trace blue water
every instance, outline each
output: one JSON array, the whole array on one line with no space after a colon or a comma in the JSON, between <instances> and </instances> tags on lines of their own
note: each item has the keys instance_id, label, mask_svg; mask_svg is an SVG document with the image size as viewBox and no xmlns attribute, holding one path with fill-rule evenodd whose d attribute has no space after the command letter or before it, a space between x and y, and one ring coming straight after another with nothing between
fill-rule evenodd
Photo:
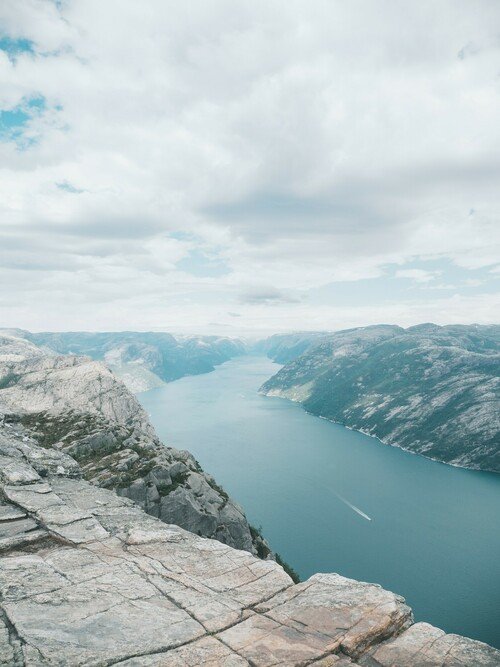
<instances>
[{"instance_id":1,"label":"blue water","mask_svg":"<svg viewBox=\"0 0 500 667\"><path fill-rule=\"evenodd\" d=\"M305 578L316 572L337 572L345 576L379 584L406 597L418 620L425 620L449 632L460 633L500 647L500 475L457 469L382 444L377 440L308 414L298 405L283 399L259 396L258 387L280 367L262 357L242 357L218 367L213 373L183 379L139 395L161 438L169 445L190 450L203 466L243 506L251 523L262 528L271 545Z\"/></svg>"}]
</instances>

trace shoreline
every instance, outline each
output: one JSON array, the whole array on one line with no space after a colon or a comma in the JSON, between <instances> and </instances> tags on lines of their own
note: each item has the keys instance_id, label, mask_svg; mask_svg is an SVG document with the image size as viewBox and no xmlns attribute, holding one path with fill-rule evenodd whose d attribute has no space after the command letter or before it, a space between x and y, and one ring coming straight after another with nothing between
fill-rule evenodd
<instances>
[{"instance_id":1,"label":"shoreline","mask_svg":"<svg viewBox=\"0 0 500 667\"><path fill-rule=\"evenodd\" d=\"M301 401L277 394L268 394L259 390L257 394L271 398L278 398L289 401L298 405L308 414L312 416L343 427L351 431L360 433L376 440L385 446L392 447L400 450L412 455L421 457L437 463L455 468L474 472L500 475L500 471L463 465L456 463L444 461L407 448L397 443L388 442L381 438L363 429L350 426L344 423L307 410Z\"/></svg>"}]
</instances>

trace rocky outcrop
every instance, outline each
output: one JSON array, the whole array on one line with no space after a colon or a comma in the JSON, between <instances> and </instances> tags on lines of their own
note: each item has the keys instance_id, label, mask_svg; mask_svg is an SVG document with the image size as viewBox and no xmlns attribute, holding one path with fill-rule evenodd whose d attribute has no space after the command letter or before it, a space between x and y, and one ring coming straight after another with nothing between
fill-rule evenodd
<instances>
[{"instance_id":1,"label":"rocky outcrop","mask_svg":"<svg viewBox=\"0 0 500 667\"><path fill-rule=\"evenodd\" d=\"M104 361L132 392L136 393L156 387L162 384L185 376L209 372L217 365L245 352L245 345L240 339L215 336L174 336L165 332L101 332L32 333L22 330L3 330L8 334L17 338L23 338L50 353L88 356L97 361Z\"/></svg>"},{"instance_id":2,"label":"rocky outcrop","mask_svg":"<svg viewBox=\"0 0 500 667\"><path fill-rule=\"evenodd\" d=\"M404 599L373 584L352 581L336 574L319 574L296 586L276 562L259 560L247 552L198 536L145 514L135 503L108 490L98 488L83 479L78 464L63 452L43 449L16 427L0 426L0 664L22 667L122 665L126 667L194 666L226 667L294 665L386 667L493 666L500 664L500 652L484 644L443 632L426 624L413 624L412 614Z\"/></svg>"},{"instance_id":3,"label":"rocky outcrop","mask_svg":"<svg viewBox=\"0 0 500 667\"><path fill-rule=\"evenodd\" d=\"M315 345L309 345L304 353L292 360L262 386L261 391L270 396L279 396L300 402L309 412L377 437L384 443L397 446L433 459L459 466L500 472L500 327L471 325L442 327L427 324L405 329L395 326L384 325L348 330L322 336Z\"/></svg>"},{"instance_id":4,"label":"rocky outcrop","mask_svg":"<svg viewBox=\"0 0 500 667\"><path fill-rule=\"evenodd\" d=\"M154 432L145 412L123 383L119 382L108 368L101 364L84 357L68 356L40 356L13 363L3 364L3 386L0 397L0 405L12 411L18 410L24 412L62 414L70 410L77 413L101 416L110 421L131 426L151 436Z\"/></svg>"},{"instance_id":5,"label":"rocky outcrop","mask_svg":"<svg viewBox=\"0 0 500 667\"><path fill-rule=\"evenodd\" d=\"M65 453L80 463L84 478L97 485L116 490L119 495L130 498L149 514L169 523L175 523L199 535L215 538L226 544L266 557L272 554L264 539L249 526L243 511L211 477L203 471L190 453L165 446L158 439L142 407L121 381L104 365L85 357L53 355L41 352L29 342L5 336L0 341L0 413L7 424L30 435L43 447Z\"/></svg>"}]
</instances>

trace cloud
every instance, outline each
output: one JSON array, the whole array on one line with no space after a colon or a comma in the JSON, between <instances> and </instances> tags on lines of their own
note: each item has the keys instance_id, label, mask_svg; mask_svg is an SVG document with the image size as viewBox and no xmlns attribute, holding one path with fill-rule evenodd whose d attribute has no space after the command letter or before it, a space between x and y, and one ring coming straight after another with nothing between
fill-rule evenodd
<instances>
[{"instance_id":1,"label":"cloud","mask_svg":"<svg viewBox=\"0 0 500 667\"><path fill-rule=\"evenodd\" d=\"M432 271L428 271L421 269L404 269L400 270L397 270L395 274L396 278L407 278L412 280L418 283L428 283L435 280L440 274L440 272Z\"/></svg>"},{"instance_id":2,"label":"cloud","mask_svg":"<svg viewBox=\"0 0 500 667\"><path fill-rule=\"evenodd\" d=\"M255 287L247 290L240 294L239 299L240 303L247 304L262 304L273 305L277 303L297 303L301 300L285 292L272 287Z\"/></svg>"},{"instance_id":3,"label":"cloud","mask_svg":"<svg viewBox=\"0 0 500 667\"><path fill-rule=\"evenodd\" d=\"M63 181L55 184L58 189L74 194L79 194L85 191L83 190L78 188L73 185L67 181Z\"/></svg>"},{"instance_id":4,"label":"cloud","mask_svg":"<svg viewBox=\"0 0 500 667\"><path fill-rule=\"evenodd\" d=\"M156 0L140 6L135 1L3 1L0 7L1 117L9 123L0 139L0 205L1 317L11 325L74 328L86 317L83 328L148 326L181 323L188 328L235 322L230 313L237 309L242 327L256 328L260 317L269 326L303 327L303 317L311 318L309 294L334 282L340 303L353 293L348 283L379 278L390 264L399 267L389 288L401 304L394 321L407 321L409 311L430 320L441 299L428 293L428 316L403 304L438 275L414 264L415 260L447 259L462 272L445 284L463 286L498 259L500 150L498 67L500 6L495 2L455 2L399 4L390 1L351 3L323 0L308 4L285 1L245 3L224 1L184 3ZM479 300L469 303L463 317L475 320L490 316ZM331 321L331 296L327 289L315 311ZM489 280L467 285L492 300Z\"/></svg>"}]
</instances>

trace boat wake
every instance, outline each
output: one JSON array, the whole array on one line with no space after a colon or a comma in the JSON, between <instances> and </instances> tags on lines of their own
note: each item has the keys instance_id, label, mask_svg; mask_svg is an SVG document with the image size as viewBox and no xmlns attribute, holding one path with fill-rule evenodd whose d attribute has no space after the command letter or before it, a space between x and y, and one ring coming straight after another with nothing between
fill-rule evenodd
<instances>
[{"instance_id":1,"label":"boat wake","mask_svg":"<svg viewBox=\"0 0 500 667\"><path fill-rule=\"evenodd\" d=\"M332 489L325 484L319 483L319 485L330 492L335 496L343 503L364 519L371 522L372 518L337 492ZM313 480L304 476L300 476L304 479L316 486L318 485L318 481Z\"/></svg>"},{"instance_id":2,"label":"boat wake","mask_svg":"<svg viewBox=\"0 0 500 667\"><path fill-rule=\"evenodd\" d=\"M336 497L342 502L346 505L363 518L369 521L372 521L372 518L370 517L360 509L356 506L344 498L339 494L335 492L333 492Z\"/></svg>"}]
</instances>

